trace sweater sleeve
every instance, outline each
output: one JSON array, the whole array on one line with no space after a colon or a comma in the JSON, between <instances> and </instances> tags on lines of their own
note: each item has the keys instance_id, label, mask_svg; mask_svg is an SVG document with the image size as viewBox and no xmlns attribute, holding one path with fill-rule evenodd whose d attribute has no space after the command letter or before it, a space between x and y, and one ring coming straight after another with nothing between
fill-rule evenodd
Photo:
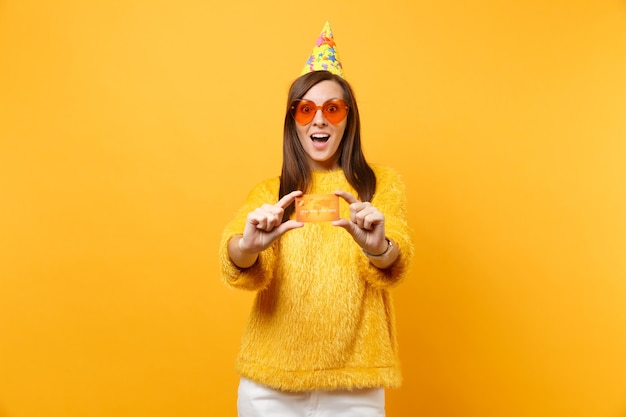
<instances>
[{"instance_id":1,"label":"sweater sleeve","mask_svg":"<svg viewBox=\"0 0 626 417\"><path fill-rule=\"evenodd\" d=\"M398 246L399 252L399 257L389 268L381 269L374 266L364 253L358 257L360 263L359 267L365 279L374 287L382 288L392 286L396 284L407 275L414 252L414 246L412 240L412 234L407 221L407 203L405 185L399 173L390 168L376 167L377 185L375 194L371 202L385 217L385 228L386 236Z\"/></svg>"},{"instance_id":2,"label":"sweater sleeve","mask_svg":"<svg viewBox=\"0 0 626 417\"><path fill-rule=\"evenodd\" d=\"M278 188L277 178L262 182L251 190L243 205L232 220L228 223L223 231L218 253L222 279L225 284L231 287L249 290L261 290L267 287L271 281L274 269L275 259L275 250L273 245L261 252L255 264L248 268L240 268L232 262L228 253L228 243L232 237L243 232L248 213L265 204L274 204L277 198Z\"/></svg>"}]
</instances>

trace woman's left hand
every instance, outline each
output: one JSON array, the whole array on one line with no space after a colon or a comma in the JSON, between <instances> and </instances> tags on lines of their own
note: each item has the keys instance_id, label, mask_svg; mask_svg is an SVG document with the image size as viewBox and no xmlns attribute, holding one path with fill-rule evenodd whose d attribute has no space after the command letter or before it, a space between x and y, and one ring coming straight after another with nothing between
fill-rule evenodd
<instances>
[{"instance_id":1,"label":"woman's left hand","mask_svg":"<svg viewBox=\"0 0 626 417\"><path fill-rule=\"evenodd\" d=\"M335 191L334 194L344 199L350 206L350 219L340 219L332 222L333 225L341 227L348 231L356 242L365 252L376 255L383 253L387 250L388 244L385 234L385 217L378 209L368 202L361 202L350 193L343 191Z\"/></svg>"}]
</instances>

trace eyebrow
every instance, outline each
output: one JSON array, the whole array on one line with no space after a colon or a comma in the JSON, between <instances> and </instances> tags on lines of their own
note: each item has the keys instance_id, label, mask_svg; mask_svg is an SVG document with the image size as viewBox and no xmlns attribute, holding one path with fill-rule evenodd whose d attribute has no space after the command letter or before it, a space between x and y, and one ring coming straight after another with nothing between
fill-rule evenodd
<instances>
[{"instance_id":1,"label":"eyebrow","mask_svg":"<svg viewBox=\"0 0 626 417\"><path fill-rule=\"evenodd\" d=\"M336 100L344 100L343 98L333 97L334 98L330 98L324 101L323 103L325 103L329 101ZM317 104L318 103L311 99L302 98L298 100L301 100L313 102Z\"/></svg>"}]
</instances>

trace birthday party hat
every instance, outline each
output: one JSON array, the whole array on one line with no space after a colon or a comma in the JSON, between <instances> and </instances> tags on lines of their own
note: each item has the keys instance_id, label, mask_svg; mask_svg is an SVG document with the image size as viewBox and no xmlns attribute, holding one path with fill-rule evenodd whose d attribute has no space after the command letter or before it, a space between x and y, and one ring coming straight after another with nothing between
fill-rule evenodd
<instances>
[{"instance_id":1,"label":"birthday party hat","mask_svg":"<svg viewBox=\"0 0 626 417\"><path fill-rule=\"evenodd\" d=\"M324 26L322 31L314 47L312 52L303 69L301 75L310 72L318 70L326 70L343 78L343 73L341 61L340 61L329 22L327 21Z\"/></svg>"}]
</instances>

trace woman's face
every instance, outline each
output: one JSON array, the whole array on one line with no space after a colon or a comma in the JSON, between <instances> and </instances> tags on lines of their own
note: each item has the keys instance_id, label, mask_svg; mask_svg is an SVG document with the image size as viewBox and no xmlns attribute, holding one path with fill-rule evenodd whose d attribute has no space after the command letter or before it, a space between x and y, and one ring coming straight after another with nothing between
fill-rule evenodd
<instances>
[{"instance_id":1,"label":"woman's face","mask_svg":"<svg viewBox=\"0 0 626 417\"><path fill-rule=\"evenodd\" d=\"M329 122L324 116L321 109L316 109L314 119L307 124L303 125L296 122L296 128L299 139L308 157L308 161L311 169L315 171L326 170L332 170L339 167L338 159L339 155L338 151L345 129L347 122L347 117L336 125ZM343 90L337 82L329 80L325 80L320 82L312 87L301 99L314 102L316 106L321 106L329 100L337 99L344 100Z\"/></svg>"}]
</instances>

